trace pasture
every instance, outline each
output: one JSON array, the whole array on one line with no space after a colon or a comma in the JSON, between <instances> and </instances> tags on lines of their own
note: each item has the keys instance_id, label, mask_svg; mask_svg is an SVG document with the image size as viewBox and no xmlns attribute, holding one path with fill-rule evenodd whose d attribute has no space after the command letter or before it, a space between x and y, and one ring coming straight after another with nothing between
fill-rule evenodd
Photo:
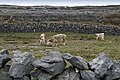
<instances>
[{"instance_id":1,"label":"pasture","mask_svg":"<svg viewBox=\"0 0 120 80\"><path fill-rule=\"evenodd\" d=\"M70 53L77 56L81 56L89 61L90 60L94 58L95 58L96 55L101 52L105 52L113 59L120 60L120 36L110 35L105 35L105 40L103 41L99 40L95 40L95 35L93 34L83 34L77 33L65 32L63 33L67 35L67 45L65 46L52 47L44 46L40 46L39 41L39 37L41 33L36 32L34 33L0 33L0 49L8 49L11 55L12 53L13 55L13 50L18 50L31 52L36 58L39 58L45 54L50 51L60 51L62 53ZM59 33L51 32L44 32L46 35L47 40L51 36Z\"/></svg>"}]
</instances>

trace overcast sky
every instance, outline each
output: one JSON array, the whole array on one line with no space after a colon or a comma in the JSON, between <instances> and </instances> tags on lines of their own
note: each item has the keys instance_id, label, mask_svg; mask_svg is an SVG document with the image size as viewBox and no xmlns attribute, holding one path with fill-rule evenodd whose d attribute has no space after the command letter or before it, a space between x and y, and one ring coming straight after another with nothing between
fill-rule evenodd
<instances>
[{"instance_id":1,"label":"overcast sky","mask_svg":"<svg viewBox=\"0 0 120 80\"><path fill-rule=\"evenodd\" d=\"M120 0L0 0L0 4L4 4L15 5L30 6L37 5L45 5L60 6L79 6L88 5L92 5L96 6L99 5L97 6L102 5L120 5Z\"/></svg>"}]
</instances>

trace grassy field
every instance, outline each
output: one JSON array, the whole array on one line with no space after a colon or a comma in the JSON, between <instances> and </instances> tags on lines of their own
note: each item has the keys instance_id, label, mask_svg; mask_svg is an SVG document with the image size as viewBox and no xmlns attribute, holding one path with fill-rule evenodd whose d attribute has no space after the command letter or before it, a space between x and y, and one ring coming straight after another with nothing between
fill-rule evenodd
<instances>
[{"instance_id":1,"label":"grassy field","mask_svg":"<svg viewBox=\"0 0 120 80\"><path fill-rule=\"evenodd\" d=\"M105 41L95 40L95 35L93 34L83 34L75 33L65 32L64 34L68 35L67 36L67 45L65 46L54 47L42 46L39 45L39 37L41 33L0 33L0 49L8 49L11 55L13 50L18 50L31 52L36 58L40 58L42 56L46 53L50 51L60 51L62 53L70 53L74 55L81 56L89 61L90 60L94 58L95 58L96 55L101 52L105 52L113 59L120 60L120 36L106 35L105 36ZM57 33L49 32L45 32L46 36L47 39L54 34L59 34Z\"/></svg>"}]
</instances>

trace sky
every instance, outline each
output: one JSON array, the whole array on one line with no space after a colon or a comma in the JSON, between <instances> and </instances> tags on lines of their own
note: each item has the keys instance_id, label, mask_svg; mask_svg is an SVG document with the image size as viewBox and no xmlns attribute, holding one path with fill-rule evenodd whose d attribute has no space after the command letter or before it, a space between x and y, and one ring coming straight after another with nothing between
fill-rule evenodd
<instances>
[{"instance_id":1,"label":"sky","mask_svg":"<svg viewBox=\"0 0 120 80\"><path fill-rule=\"evenodd\" d=\"M40 5L44 5L59 6L87 6L85 5L90 6L88 5L96 6L111 5L120 5L120 0L0 0L0 4L14 5L29 6Z\"/></svg>"}]
</instances>

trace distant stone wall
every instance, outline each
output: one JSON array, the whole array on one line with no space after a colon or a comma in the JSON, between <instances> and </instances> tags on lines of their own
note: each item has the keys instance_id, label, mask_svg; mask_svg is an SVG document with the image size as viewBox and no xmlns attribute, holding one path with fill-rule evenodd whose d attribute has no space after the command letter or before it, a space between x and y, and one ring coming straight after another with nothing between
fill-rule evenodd
<instances>
[{"instance_id":1,"label":"distant stone wall","mask_svg":"<svg viewBox=\"0 0 120 80\"><path fill-rule=\"evenodd\" d=\"M4 23L0 24L0 32L34 32L32 31L41 32L70 32L83 33L87 33L89 34L99 32L104 32L105 34L120 35L120 28L119 28L116 26L109 25L105 25L89 24L85 24L71 23L63 22L59 23L55 22L42 22L40 23L37 22L33 23L12 23L14 24L10 23L8 24L6 23L2 24Z\"/></svg>"},{"instance_id":2,"label":"distant stone wall","mask_svg":"<svg viewBox=\"0 0 120 80\"><path fill-rule=\"evenodd\" d=\"M19 21L23 20L28 21L26 20L35 21L58 21L62 20L67 21L75 21L79 22L83 21L81 22L87 21L94 22L98 22L103 18L99 17L101 16L97 14L83 13L78 13L80 14L73 13L69 14L69 12L67 13L68 12L64 13L58 13L52 12L52 14L50 13L42 13L44 14L40 13L42 14L39 13L39 15L33 16L31 14L27 14L23 13L25 14L14 15L13 18L14 20ZM6 15L0 15L7 18L5 19L9 19L10 15L4 16Z\"/></svg>"},{"instance_id":3,"label":"distant stone wall","mask_svg":"<svg viewBox=\"0 0 120 80\"><path fill-rule=\"evenodd\" d=\"M52 51L48 53L44 56L36 60L32 54L28 52L15 51L14 50L12 59L9 56L9 54L7 50L1 50L0 53L0 72L1 72L0 76L0 80L120 80L120 61L114 60L113 60L107 55L103 52L98 54L96 57L96 58L89 62L82 57L80 56L74 56L69 53L66 53L62 54L58 51ZM10 64L5 64L12 60L11 62L13 62ZM69 66L66 66L66 62L69 63Z\"/></svg>"},{"instance_id":4,"label":"distant stone wall","mask_svg":"<svg viewBox=\"0 0 120 80\"><path fill-rule=\"evenodd\" d=\"M112 34L119 35L120 33L119 29L111 27L113 26L111 25L116 25L120 26L120 19L119 15L120 11L120 5L112 6L80 6L76 7L58 6L16 6L4 5L0 5L0 30L1 28L0 32L32 32L34 28L37 31L52 31L50 32L57 31L59 32L64 31L74 32L83 33L91 33L100 32L104 32L108 34ZM84 24L85 23L89 23L106 24L112 24L106 26L102 25L88 24ZM69 23L50 23L53 22L64 22L62 21L71 22ZM79 22L84 23L82 24L77 24ZM2 23L7 23L5 24L1 24ZM77 23L75 24L73 23Z\"/></svg>"}]
</instances>

